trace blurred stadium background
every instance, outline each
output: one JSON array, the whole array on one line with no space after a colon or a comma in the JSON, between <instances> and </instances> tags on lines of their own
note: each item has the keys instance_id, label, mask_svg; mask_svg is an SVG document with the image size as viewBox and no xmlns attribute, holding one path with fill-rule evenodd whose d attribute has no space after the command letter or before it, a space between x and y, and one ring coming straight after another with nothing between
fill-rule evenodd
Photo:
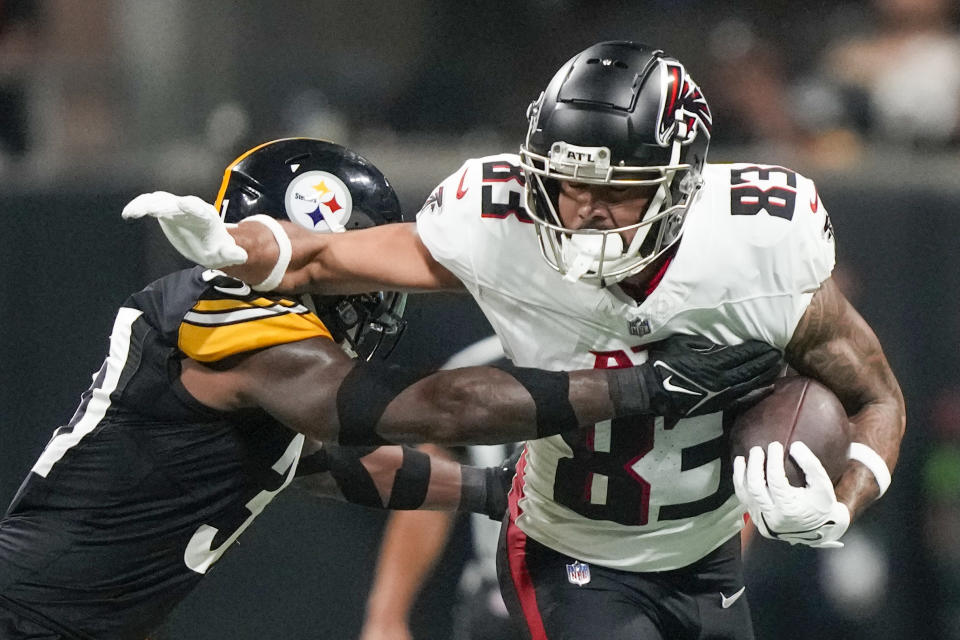
<instances>
[{"instance_id":1,"label":"blurred stadium background","mask_svg":"<svg viewBox=\"0 0 960 640\"><path fill-rule=\"evenodd\" d=\"M0 388L0 503L6 504L55 427L68 419L90 373L98 368L115 307L131 292L182 263L160 238L155 224L123 224L119 210L135 194L160 189L213 199L224 165L255 143L292 134L325 137L358 149L391 177L409 213L467 157L517 149L525 128L524 109L566 57L597 40L627 38L657 44L686 63L713 107L716 127L709 159L789 165L816 180L838 236L839 272L845 290L879 335L908 399L908 430L891 492L849 531L843 551L821 553L758 541L748 550L749 593L760 638L960 638L960 196L960 33L956 0L862 0L846 2L659 0L528 0L524 2L161 0L0 0L0 308L3 331ZM356 638L384 514L318 501L292 491L278 499L162 630L157 639ZM399 358L418 364L441 364L452 352L490 333L472 302L455 296L416 297ZM454 638L458 570L471 551L464 521L414 617L416 638Z\"/></svg>"}]
</instances>

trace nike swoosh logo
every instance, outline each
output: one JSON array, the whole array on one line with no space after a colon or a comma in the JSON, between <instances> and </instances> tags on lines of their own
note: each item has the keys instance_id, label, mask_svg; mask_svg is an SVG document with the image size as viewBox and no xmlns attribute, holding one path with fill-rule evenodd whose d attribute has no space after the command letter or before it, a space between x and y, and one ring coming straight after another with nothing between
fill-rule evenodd
<instances>
[{"instance_id":1,"label":"nike swoosh logo","mask_svg":"<svg viewBox=\"0 0 960 640\"><path fill-rule=\"evenodd\" d=\"M665 390L670 391L681 393L684 393L689 395L700 396L701 394L695 391L692 391L686 388L676 385L671 382L673 375L671 375L663 380L662 385Z\"/></svg>"},{"instance_id":2,"label":"nike swoosh logo","mask_svg":"<svg viewBox=\"0 0 960 640\"><path fill-rule=\"evenodd\" d=\"M211 282L219 278L227 280L235 280L238 285L234 287L219 285L215 285L214 289L228 295L232 295L240 297L248 295L252 293L251 287L246 283L231 278L221 271L213 269L208 269L203 272L201 276L204 282Z\"/></svg>"},{"instance_id":3,"label":"nike swoosh logo","mask_svg":"<svg viewBox=\"0 0 960 640\"><path fill-rule=\"evenodd\" d=\"M456 197L458 200L463 198L466 194L468 190L463 188L463 185L468 169L465 169L460 179L456 193Z\"/></svg>"},{"instance_id":4,"label":"nike swoosh logo","mask_svg":"<svg viewBox=\"0 0 960 640\"><path fill-rule=\"evenodd\" d=\"M768 531L773 537L778 538L782 536L791 536L800 540L811 541L818 541L823 538L823 534L819 530L822 526L830 524L836 524L832 521L829 521L820 526L805 530L789 531L776 531L770 527L763 513L760 513L761 518ZM817 537L799 537L805 534L815 534Z\"/></svg>"},{"instance_id":5,"label":"nike swoosh logo","mask_svg":"<svg viewBox=\"0 0 960 640\"><path fill-rule=\"evenodd\" d=\"M745 591L745 585L732 595L728 597L721 592L721 606L725 609L730 607L742 596Z\"/></svg>"}]
</instances>

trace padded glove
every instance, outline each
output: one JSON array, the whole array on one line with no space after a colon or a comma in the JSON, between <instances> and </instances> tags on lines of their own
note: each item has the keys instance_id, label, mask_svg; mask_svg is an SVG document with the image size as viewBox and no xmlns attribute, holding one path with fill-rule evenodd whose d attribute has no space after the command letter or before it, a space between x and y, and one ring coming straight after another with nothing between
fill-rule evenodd
<instances>
[{"instance_id":1,"label":"padded glove","mask_svg":"<svg viewBox=\"0 0 960 640\"><path fill-rule=\"evenodd\" d=\"M749 451L746 461L742 455L735 458L733 480L736 494L749 513L761 535L771 539L821 548L838 548L844 546L839 540L850 524L850 513L846 505L837 501L832 483L819 458L801 441L791 443L790 454L805 475L806 487L791 486L784 471L784 451L782 443L776 441L769 444L766 454L761 447L754 447Z\"/></svg>"},{"instance_id":2,"label":"padded glove","mask_svg":"<svg viewBox=\"0 0 960 640\"><path fill-rule=\"evenodd\" d=\"M640 366L609 370L611 397L620 415L639 414L679 417L687 417L717 412L732 405L747 394L771 385L780 372L780 352L768 344L755 340L732 346L716 344L700 336L676 335L650 347L648 360Z\"/></svg>"},{"instance_id":3,"label":"padded glove","mask_svg":"<svg viewBox=\"0 0 960 640\"><path fill-rule=\"evenodd\" d=\"M246 263L248 257L246 251L237 245L215 208L196 196L179 196L161 191L139 195L127 204L122 213L123 219L133 219L149 216L157 218L163 232L171 244L186 258L205 267L215 269Z\"/></svg>"}]
</instances>

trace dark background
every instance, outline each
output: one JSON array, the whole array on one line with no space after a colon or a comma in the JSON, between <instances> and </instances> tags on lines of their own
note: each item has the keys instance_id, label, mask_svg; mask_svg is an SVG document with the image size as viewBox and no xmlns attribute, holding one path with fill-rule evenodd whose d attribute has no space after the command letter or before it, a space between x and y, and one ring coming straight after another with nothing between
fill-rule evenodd
<instances>
[{"instance_id":1,"label":"dark background","mask_svg":"<svg viewBox=\"0 0 960 640\"><path fill-rule=\"evenodd\" d=\"M859 36L883 38L882 2L831 3L654 1L640 2L533 0L524 3L338 2L294 3L171 0L163 2L0 1L0 371L0 503L6 504L55 428L66 421L102 358L116 305L153 278L183 264L150 223L124 224L118 214L131 197L155 188L213 198L224 165L254 143L284 135L318 135L355 147L390 175L408 211L415 211L432 187L468 157L517 149L524 130L523 112L559 63L594 40L628 37L654 42L685 61L714 107L715 133L710 160L764 162L789 166L815 179L838 235L838 278L849 297L878 333L908 401L908 430L892 488L848 533L843 551L822 553L759 541L748 550L749 595L761 638L959 638L960 634L960 308L960 168L956 132L902 136L878 125L880 108L862 91L823 92L837 83L828 52ZM168 640L354 638L359 628L384 514L317 500L293 490L281 494L157 635ZM473 303L458 295L414 296L397 360L434 365L489 331ZM429 587L414 624L418 638L450 638L459 566L469 553L469 527L462 521L433 589ZM917 112L943 105L907 82L902 91L917 91ZM956 37L956 3L948 2L942 30Z\"/></svg>"}]
</instances>

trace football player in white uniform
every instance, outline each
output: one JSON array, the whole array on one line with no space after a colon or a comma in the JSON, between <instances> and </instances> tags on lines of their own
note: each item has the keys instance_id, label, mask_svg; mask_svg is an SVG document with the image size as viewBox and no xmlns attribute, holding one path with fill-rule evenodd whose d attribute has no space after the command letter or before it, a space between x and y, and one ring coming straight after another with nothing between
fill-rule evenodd
<instances>
[{"instance_id":1,"label":"football player in white uniform","mask_svg":"<svg viewBox=\"0 0 960 640\"><path fill-rule=\"evenodd\" d=\"M833 283L834 239L829 218L812 181L779 165L705 164L713 118L704 96L680 62L651 47L629 42L603 42L578 53L560 69L528 111L529 130L519 152L469 160L433 191L413 224L313 237L287 225L292 251L277 251L287 241L254 227L226 232L213 209L167 194L132 202L125 216L160 216L170 239L188 257L255 283L274 272L282 289L340 293L385 288L424 290L465 288L476 298L514 364L556 370L629 367L646 362L649 346L675 334L699 335L724 345L759 339L782 349L790 366L827 384L847 406L855 442L847 470L834 489L817 459L800 443L789 451L806 474L807 486L783 491L782 450L757 448L732 463L724 452L729 416L719 412L694 418L646 417L600 422L584 432L530 441L517 469L500 555L501 587L530 638L749 638L753 635L743 587L737 537L747 509L764 536L814 546L837 546L851 519L887 490L905 425L904 399L875 334ZM677 379L666 372L661 384L676 391Z\"/></svg>"},{"instance_id":2,"label":"football player in white uniform","mask_svg":"<svg viewBox=\"0 0 960 640\"><path fill-rule=\"evenodd\" d=\"M500 468L464 467L409 448L378 446L389 441L514 442L609 418L662 411L664 401L685 416L709 413L739 394L773 382L781 354L763 342L708 349L678 337L656 348L658 355L637 370L558 372L506 366L479 366L432 372L382 363L373 353L388 351L402 331L405 294L379 292L339 296L288 296L266 293L217 271L194 267L165 276L127 298L117 313L106 358L69 423L57 429L0 521L0 639L14 640L101 638L143 640L229 549L280 491L300 475L314 488L335 490L354 503L393 509L456 508L501 517L507 504L505 486L513 476ZM225 172L219 199L228 221L280 229L274 216L298 220L304 229L365 228L400 220L400 205L392 188L378 169L352 151L326 141L298 138L265 143L239 157ZM688 385L699 379L706 388L728 387L705 403L661 386L663 368L685 372Z\"/></svg>"}]
</instances>

